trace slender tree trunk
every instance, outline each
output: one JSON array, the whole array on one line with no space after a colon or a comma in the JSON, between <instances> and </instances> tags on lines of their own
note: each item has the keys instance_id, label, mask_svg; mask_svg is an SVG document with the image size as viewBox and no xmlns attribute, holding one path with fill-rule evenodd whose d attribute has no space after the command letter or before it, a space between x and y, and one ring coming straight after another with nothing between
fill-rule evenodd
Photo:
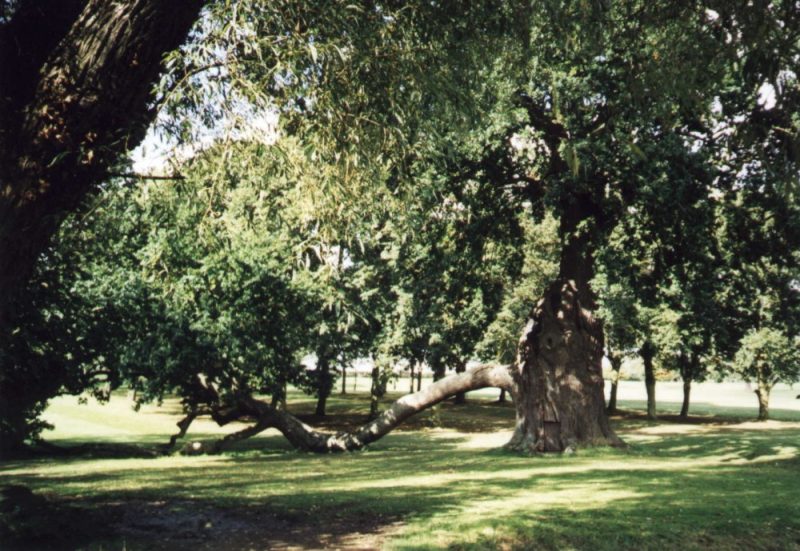
<instances>
[{"instance_id":1,"label":"slender tree trunk","mask_svg":"<svg viewBox=\"0 0 800 551\"><path fill-rule=\"evenodd\" d=\"M318 356L317 367L317 390L318 396L315 413L317 416L324 417L326 414L326 408L327 400L333 387L333 380L330 371L330 359L324 356Z\"/></svg>"},{"instance_id":2,"label":"slender tree trunk","mask_svg":"<svg viewBox=\"0 0 800 551\"><path fill-rule=\"evenodd\" d=\"M342 379L341 392L342 396L347 394L346 388L347 378L347 367L343 362L342 367Z\"/></svg>"},{"instance_id":3,"label":"slender tree trunk","mask_svg":"<svg viewBox=\"0 0 800 551\"><path fill-rule=\"evenodd\" d=\"M42 0L21 2L11 21L0 28L0 329L9 318L9 307L29 278L35 262L68 212L75 210L85 196L108 178L109 169L125 152L139 144L156 113L152 108L152 89L160 72L163 55L181 45L200 11L203 0Z\"/></svg>"},{"instance_id":4,"label":"slender tree trunk","mask_svg":"<svg viewBox=\"0 0 800 551\"><path fill-rule=\"evenodd\" d=\"M609 414L613 414L617 412L617 401L618 387L620 376L622 361L622 356L609 350L608 357L612 366L611 379L611 386L608 404L607 405L607 411Z\"/></svg>"},{"instance_id":5,"label":"slender tree trunk","mask_svg":"<svg viewBox=\"0 0 800 551\"><path fill-rule=\"evenodd\" d=\"M680 418L684 419L688 418L690 406L690 396L691 392L692 380L689 376L683 379L683 400L682 407L680 413Z\"/></svg>"},{"instance_id":6,"label":"slender tree trunk","mask_svg":"<svg viewBox=\"0 0 800 551\"><path fill-rule=\"evenodd\" d=\"M505 389L501 389L497 402L498 403L506 403L507 401L506 395L506 391Z\"/></svg>"},{"instance_id":7,"label":"slender tree trunk","mask_svg":"<svg viewBox=\"0 0 800 551\"><path fill-rule=\"evenodd\" d=\"M417 392L421 391L422 385L422 364L420 364L417 376Z\"/></svg>"},{"instance_id":8,"label":"slender tree trunk","mask_svg":"<svg viewBox=\"0 0 800 551\"><path fill-rule=\"evenodd\" d=\"M410 374L410 388L409 393L413 393L414 392L415 380L415 368L416 364L414 360L411 360L409 364Z\"/></svg>"},{"instance_id":9,"label":"slender tree trunk","mask_svg":"<svg viewBox=\"0 0 800 551\"><path fill-rule=\"evenodd\" d=\"M759 381L758 388L755 392L757 396L759 404L759 408L758 421L765 421L769 419L769 403L771 388L767 383Z\"/></svg>"},{"instance_id":10,"label":"slender tree trunk","mask_svg":"<svg viewBox=\"0 0 800 551\"><path fill-rule=\"evenodd\" d=\"M382 388L381 381L380 368L376 363L373 367L371 375L371 381L370 404L369 419L375 419L379 413L380 399L386 390Z\"/></svg>"},{"instance_id":11,"label":"slender tree trunk","mask_svg":"<svg viewBox=\"0 0 800 551\"><path fill-rule=\"evenodd\" d=\"M647 398L647 417L652 420L656 420L656 395L655 397L656 384L655 373L653 361L655 356L655 347L650 341L646 341L640 351L644 366L645 383Z\"/></svg>"},{"instance_id":12,"label":"slender tree trunk","mask_svg":"<svg viewBox=\"0 0 800 551\"><path fill-rule=\"evenodd\" d=\"M458 405L462 405L466 404L466 393L462 392L455 395L454 399L454 403ZM462 360L458 360L456 364L455 373L464 373L466 370L466 361Z\"/></svg>"}]
</instances>

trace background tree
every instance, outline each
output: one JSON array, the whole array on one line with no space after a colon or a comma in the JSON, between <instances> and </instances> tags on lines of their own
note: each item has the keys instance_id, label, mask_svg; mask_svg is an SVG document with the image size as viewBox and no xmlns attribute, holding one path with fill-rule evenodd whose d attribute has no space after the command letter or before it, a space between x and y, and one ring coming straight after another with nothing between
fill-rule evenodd
<instances>
[{"instance_id":1,"label":"background tree","mask_svg":"<svg viewBox=\"0 0 800 551\"><path fill-rule=\"evenodd\" d=\"M506 283L501 307L494 320L487 328L476 348L476 353L481 360L509 365L515 363L520 335L531 307L544 291L545 286L556 274L556 259L558 251L557 221L549 214L536 224L531 213L523 211L520 215L520 225L523 231L524 246L523 250L524 256L522 270L516 275L510 275ZM504 400L506 391L502 391L500 401Z\"/></svg>"},{"instance_id":2,"label":"background tree","mask_svg":"<svg viewBox=\"0 0 800 551\"><path fill-rule=\"evenodd\" d=\"M779 382L793 383L800 379L800 343L797 338L792 339L783 332L770 328L749 331L741 341L733 363L734 368L745 380L755 382L757 386L755 392L758 398L759 406L758 419L763 421L769 419L769 399L772 388Z\"/></svg>"},{"instance_id":3,"label":"background tree","mask_svg":"<svg viewBox=\"0 0 800 551\"><path fill-rule=\"evenodd\" d=\"M594 281L594 285L599 297L599 305L598 312L603 321L606 340L605 354L609 361L611 368L611 387L606 408L609 414L617 412L617 396L622 364L625 357L635 353L637 338L641 332L641 314L636 298L630 288L620 283L609 283L608 276L602 267ZM609 262L607 256L604 261ZM608 255L609 249L604 254Z\"/></svg>"}]
</instances>

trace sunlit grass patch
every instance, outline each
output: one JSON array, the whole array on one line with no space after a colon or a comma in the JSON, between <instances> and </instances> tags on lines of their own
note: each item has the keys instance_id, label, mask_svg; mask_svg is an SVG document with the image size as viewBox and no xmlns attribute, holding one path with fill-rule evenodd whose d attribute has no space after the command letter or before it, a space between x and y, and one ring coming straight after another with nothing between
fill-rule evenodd
<instances>
[{"instance_id":1,"label":"sunlit grass patch","mask_svg":"<svg viewBox=\"0 0 800 551\"><path fill-rule=\"evenodd\" d=\"M707 422L680 423L647 421L633 416L616 421L621 435L630 445L629 449L590 448L569 456L521 456L501 450L513 425L513 409L484 402L461 407L442 405L434 415L439 426L430 426L425 417L358 453L322 456L293 451L274 433L265 434L229 452L218 456L101 459L75 457L7 462L1 465L0 482L26 485L59 507L77 507L89 518L103 518L91 548L126 549L238 549L273 547L384 547L400 549L742 549L800 549L800 422L755 423L715 416ZM122 442L152 443L165 441L178 417L174 403L136 414L124 402L109 407L60 403L48 413L57 421L91 419L92 440L112 436ZM336 397L331 404L330 426L361 420L366 404L363 396ZM88 436L59 422L58 442L75 444ZM213 437L221 432L210 425L199 425L192 437ZM313 401L296 399L292 405L308 416Z\"/></svg>"}]
</instances>

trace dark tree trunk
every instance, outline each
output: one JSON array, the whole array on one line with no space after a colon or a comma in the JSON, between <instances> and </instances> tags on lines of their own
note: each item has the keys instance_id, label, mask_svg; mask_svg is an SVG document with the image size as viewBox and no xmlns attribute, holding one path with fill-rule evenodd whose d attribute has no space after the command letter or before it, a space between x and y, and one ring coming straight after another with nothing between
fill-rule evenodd
<instances>
[{"instance_id":1,"label":"dark tree trunk","mask_svg":"<svg viewBox=\"0 0 800 551\"><path fill-rule=\"evenodd\" d=\"M374 365L371 374L370 409L368 419L374 419L378 416L380 404L380 399L385 394L385 389L381 382L380 366Z\"/></svg>"},{"instance_id":2,"label":"dark tree trunk","mask_svg":"<svg viewBox=\"0 0 800 551\"><path fill-rule=\"evenodd\" d=\"M652 420L656 420L656 395L655 397L656 384L655 373L653 361L655 356L655 347L650 341L646 341L640 350L640 354L643 360L645 381L647 400L647 417Z\"/></svg>"},{"instance_id":3,"label":"dark tree trunk","mask_svg":"<svg viewBox=\"0 0 800 551\"><path fill-rule=\"evenodd\" d=\"M276 409L283 410L286 408L286 384L284 383L279 390L275 391L272 396L271 401L271 407Z\"/></svg>"},{"instance_id":4,"label":"dark tree trunk","mask_svg":"<svg viewBox=\"0 0 800 551\"><path fill-rule=\"evenodd\" d=\"M326 408L327 400L330 395L333 388L333 379L330 368L330 360L322 351L318 357L316 369L317 383L317 401L315 413L317 416L324 417L326 414Z\"/></svg>"},{"instance_id":5,"label":"dark tree trunk","mask_svg":"<svg viewBox=\"0 0 800 551\"><path fill-rule=\"evenodd\" d=\"M688 417L690 406L690 398L692 381L691 378L685 378L683 382L683 400L681 409L680 414L680 418L683 419L689 418Z\"/></svg>"},{"instance_id":6,"label":"dark tree trunk","mask_svg":"<svg viewBox=\"0 0 800 551\"><path fill-rule=\"evenodd\" d=\"M755 392L758 398L759 408L758 421L765 421L769 419L769 403L771 387L765 383L759 382L758 388Z\"/></svg>"},{"instance_id":7,"label":"dark tree trunk","mask_svg":"<svg viewBox=\"0 0 800 551\"><path fill-rule=\"evenodd\" d=\"M347 394L346 386L347 380L347 370L346 365L342 364L342 379L341 392L339 392L343 395Z\"/></svg>"},{"instance_id":8,"label":"dark tree trunk","mask_svg":"<svg viewBox=\"0 0 800 551\"><path fill-rule=\"evenodd\" d=\"M466 404L466 393L462 392L455 395L454 399L454 403L458 405L462 405ZM455 372L457 373L464 373L466 370L466 361L460 360L456 364Z\"/></svg>"},{"instance_id":9,"label":"dark tree trunk","mask_svg":"<svg viewBox=\"0 0 800 551\"><path fill-rule=\"evenodd\" d=\"M410 374L410 388L409 393L413 393L414 392L415 380L416 375L415 374L415 370L416 362L412 359L409 364Z\"/></svg>"},{"instance_id":10,"label":"dark tree trunk","mask_svg":"<svg viewBox=\"0 0 800 551\"><path fill-rule=\"evenodd\" d=\"M0 28L0 328L9 317L8 308L31 274L35 262L67 213L76 208L87 194L108 178L109 169L124 153L139 143L156 113L150 107L153 86L160 72L163 55L181 45L199 13L203 0L27 0L20 3L10 22Z\"/></svg>"},{"instance_id":11,"label":"dark tree trunk","mask_svg":"<svg viewBox=\"0 0 800 551\"><path fill-rule=\"evenodd\" d=\"M432 377L434 382L438 381L444 378L446 373L446 368L444 364L440 363L436 363L435 365L432 365L433 377Z\"/></svg>"},{"instance_id":12,"label":"dark tree trunk","mask_svg":"<svg viewBox=\"0 0 800 551\"><path fill-rule=\"evenodd\" d=\"M615 445L622 444L611 428L606 415L601 362L602 358L603 338L601 326L581 304L574 282L558 280L551 285L529 320L520 344L518 365L514 374L517 390L514 400L517 411L517 427L507 447L532 452L558 452L582 446L610 444Z\"/></svg>"},{"instance_id":13,"label":"dark tree trunk","mask_svg":"<svg viewBox=\"0 0 800 551\"><path fill-rule=\"evenodd\" d=\"M690 406L690 399L692 382L700 376L702 372L701 363L701 355L696 347L688 355L683 351L680 352L678 358L680 371L683 382L683 402L680 415L680 418L684 419L688 417Z\"/></svg>"},{"instance_id":14,"label":"dark tree trunk","mask_svg":"<svg viewBox=\"0 0 800 551\"><path fill-rule=\"evenodd\" d=\"M506 395L506 391L505 389L501 389L497 402L498 403L506 403L507 401Z\"/></svg>"},{"instance_id":15,"label":"dark tree trunk","mask_svg":"<svg viewBox=\"0 0 800 551\"><path fill-rule=\"evenodd\" d=\"M422 383L422 365L421 363L417 374L417 389L416 387L417 392L421 391Z\"/></svg>"},{"instance_id":16,"label":"dark tree trunk","mask_svg":"<svg viewBox=\"0 0 800 551\"><path fill-rule=\"evenodd\" d=\"M608 404L607 405L607 411L609 414L613 414L617 412L617 401L618 387L622 362L622 356L609 350L608 357L612 367L611 380L611 386Z\"/></svg>"},{"instance_id":17,"label":"dark tree trunk","mask_svg":"<svg viewBox=\"0 0 800 551\"><path fill-rule=\"evenodd\" d=\"M595 303L589 283L593 276L593 239L602 214L589 192L580 193L565 188L561 201L562 211L559 232L563 241L558 278L550 284L529 318L520 341L515 373L516 391L513 397L517 412L517 426L508 447L531 452L559 452L578 447L607 444L624 445L611 428L607 416L603 389L602 364L604 339L602 325L592 314ZM566 166L559 166L555 170L563 172Z\"/></svg>"}]
</instances>

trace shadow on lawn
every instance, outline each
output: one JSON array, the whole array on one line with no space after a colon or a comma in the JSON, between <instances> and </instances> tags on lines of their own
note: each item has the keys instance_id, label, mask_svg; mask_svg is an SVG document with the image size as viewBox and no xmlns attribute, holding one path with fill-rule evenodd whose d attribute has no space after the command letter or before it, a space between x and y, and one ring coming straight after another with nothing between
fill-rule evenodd
<instances>
[{"instance_id":1,"label":"shadow on lawn","mask_svg":"<svg viewBox=\"0 0 800 551\"><path fill-rule=\"evenodd\" d=\"M708 421L714 420L731 423L746 421L756 421L758 414L757 404L751 407L743 406L720 406L706 402L697 401L692 403L690 410L690 418ZM658 401L657 406L659 419L672 420L678 420L677 412L679 412L682 404L678 402ZM634 415L638 414L641 418L645 418L647 406L646 400L621 400L618 404L619 408L625 412ZM800 409L770 408L770 418L779 421L800 421Z\"/></svg>"},{"instance_id":2,"label":"shadow on lawn","mask_svg":"<svg viewBox=\"0 0 800 551\"><path fill-rule=\"evenodd\" d=\"M717 548L788 549L800 547L800 470L797 428L753 430L713 425L695 433L657 435L646 432L654 425L633 420L621 431L632 438L644 436L627 451L600 449L581 451L575 456L522 457L497 450L464 450L468 438L422 432L394 434L368 451L336 456L321 456L290 451L260 452L246 449L213 458L167 458L93 467L75 458L63 464L70 468L40 472L29 461L4 465L5 469L22 471L3 477L28 486L47 497L50 515L79 511L86 520L66 546L87 548L126 549L230 549L298 547L376 548L403 521L406 525L400 548L438 548L441 540L453 548L519 548L668 549Z\"/></svg>"}]
</instances>

